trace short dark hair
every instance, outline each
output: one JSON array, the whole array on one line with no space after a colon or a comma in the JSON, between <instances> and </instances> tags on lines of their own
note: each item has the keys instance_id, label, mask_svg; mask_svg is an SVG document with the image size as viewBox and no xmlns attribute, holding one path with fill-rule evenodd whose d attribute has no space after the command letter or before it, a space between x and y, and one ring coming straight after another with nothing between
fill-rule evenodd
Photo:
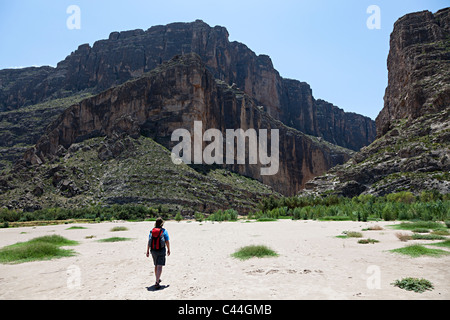
<instances>
[{"instance_id":1,"label":"short dark hair","mask_svg":"<svg viewBox=\"0 0 450 320\"><path fill-rule=\"evenodd\" d=\"M164 220L160 217L158 218L157 219L155 223L155 228L161 228L163 226L164 222Z\"/></svg>"}]
</instances>

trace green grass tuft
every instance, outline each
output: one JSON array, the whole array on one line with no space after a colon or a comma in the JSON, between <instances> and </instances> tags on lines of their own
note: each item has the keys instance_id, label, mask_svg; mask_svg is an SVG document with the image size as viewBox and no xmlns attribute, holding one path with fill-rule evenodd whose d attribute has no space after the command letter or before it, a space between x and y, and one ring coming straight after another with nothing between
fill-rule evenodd
<instances>
[{"instance_id":1,"label":"green grass tuft","mask_svg":"<svg viewBox=\"0 0 450 320\"><path fill-rule=\"evenodd\" d=\"M364 239L358 240L358 243L361 244L367 244L372 243L370 244L378 243L379 241L375 239L367 238L369 239Z\"/></svg>"},{"instance_id":2,"label":"green grass tuft","mask_svg":"<svg viewBox=\"0 0 450 320\"><path fill-rule=\"evenodd\" d=\"M116 237L112 237L110 238L109 238L98 240L98 242L113 242L128 241L132 239L130 238Z\"/></svg>"},{"instance_id":3,"label":"green grass tuft","mask_svg":"<svg viewBox=\"0 0 450 320\"><path fill-rule=\"evenodd\" d=\"M74 230L83 229L87 229L86 227L78 226L73 226L66 229L67 230Z\"/></svg>"},{"instance_id":4,"label":"green grass tuft","mask_svg":"<svg viewBox=\"0 0 450 320\"><path fill-rule=\"evenodd\" d=\"M116 226L118 227L114 227L109 231L114 232L123 231L127 231L128 229L128 228L121 226Z\"/></svg>"},{"instance_id":5,"label":"green grass tuft","mask_svg":"<svg viewBox=\"0 0 450 320\"><path fill-rule=\"evenodd\" d=\"M242 260L246 260L255 257L259 258L268 257L274 257L279 255L274 251L266 246L260 245L251 245L244 247L240 248L237 252L233 253L232 256L238 259Z\"/></svg>"},{"instance_id":6,"label":"green grass tuft","mask_svg":"<svg viewBox=\"0 0 450 320\"><path fill-rule=\"evenodd\" d=\"M433 229L431 230L441 229L445 227L442 223L430 221L417 221L413 222L404 222L397 225L391 226L395 229L408 230Z\"/></svg>"},{"instance_id":7,"label":"green grass tuft","mask_svg":"<svg viewBox=\"0 0 450 320\"><path fill-rule=\"evenodd\" d=\"M450 239L447 239L447 240L440 242L431 244L429 244L434 246L443 247L450 248Z\"/></svg>"},{"instance_id":8,"label":"green grass tuft","mask_svg":"<svg viewBox=\"0 0 450 320\"><path fill-rule=\"evenodd\" d=\"M443 236L432 234L413 234L412 237L413 240L444 240L447 239Z\"/></svg>"},{"instance_id":9,"label":"green grass tuft","mask_svg":"<svg viewBox=\"0 0 450 320\"><path fill-rule=\"evenodd\" d=\"M401 248L390 250L391 252L403 254L408 255L412 257L429 256L438 257L444 255L450 254L449 252L443 250L437 249L430 249L425 247L421 245L412 245Z\"/></svg>"},{"instance_id":10,"label":"green grass tuft","mask_svg":"<svg viewBox=\"0 0 450 320\"><path fill-rule=\"evenodd\" d=\"M64 246L75 245L79 243L56 235L51 236L45 236L33 239L29 241L15 244L0 249L0 263L20 263L39 260L47 260L51 259L71 256L75 255L74 250L62 249L59 247Z\"/></svg>"},{"instance_id":11,"label":"green grass tuft","mask_svg":"<svg viewBox=\"0 0 450 320\"><path fill-rule=\"evenodd\" d=\"M339 238L361 238L363 237L362 233L358 232L350 231L342 231L343 235L341 236L336 236Z\"/></svg>"}]
</instances>

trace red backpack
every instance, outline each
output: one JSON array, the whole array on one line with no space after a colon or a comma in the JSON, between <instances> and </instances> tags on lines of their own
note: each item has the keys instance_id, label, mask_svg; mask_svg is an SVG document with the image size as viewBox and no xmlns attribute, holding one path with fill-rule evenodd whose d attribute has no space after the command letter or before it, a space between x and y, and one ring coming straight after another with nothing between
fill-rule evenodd
<instances>
[{"instance_id":1,"label":"red backpack","mask_svg":"<svg viewBox=\"0 0 450 320\"><path fill-rule=\"evenodd\" d=\"M165 248L165 244L164 229L162 228L154 228L151 230L150 237L150 246L151 250L158 250L163 249Z\"/></svg>"}]
</instances>

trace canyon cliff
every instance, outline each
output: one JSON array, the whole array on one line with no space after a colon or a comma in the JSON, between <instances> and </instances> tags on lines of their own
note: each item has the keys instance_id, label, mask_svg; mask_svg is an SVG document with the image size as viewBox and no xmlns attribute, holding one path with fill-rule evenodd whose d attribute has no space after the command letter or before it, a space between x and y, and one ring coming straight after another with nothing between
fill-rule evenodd
<instances>
[{"instance_id":1,"label":"canyon cliff","mask_svg":"<svg viewBox=\"0 0 450 320\"><path fill-rule=\"evenodd\" d=\"M390 40L390 50L387 63L388 69L388 86L386 90L384 107L376 119L377 131L379 137L391 129L394 121L407 118L414 119L424 115L447 109L449 105L450 97L450 21L449 7L434 13L424 11L405 15L396 22Z\"/></svg>"},{"instance_id":2,"label":"canyon cliff","mask_svg":"<svg viewBox=\"0 0 450 320\"><path fill-rule=\"evenodd\" d=\"M314 98L310 86L304 82L282 78L267 55L257 55L245 45L236 41L230 42L227 29L219 26L212 27L200 20L190 23L175 23L163 26L155 26L145 30L135 30L111 33L108 39L95 42L92 47L88 44L81 45L54 68L48 67L19 69L15 70L0 70L0 112L11 111L46 101L85 92L95 94L141 76L177 55L183 55L192 52L198 54L214 77L230 85L234 84L251 97L272 117L307 134L316 136L349 149L356 150L371 143L376 135L375 122L364 116L347 113L333 105Z\"/></svg>"},{"instance_id":3,"label":"canyon cliff","mask_svg":"<svg viewBox=\"0 0 450 320\"><path fill-rule=\"evenodd\" d=\"M450 8L446 8L434 13L427 11L408 14L402 17L395 23L390 42L390 50L387 63L389 72L384 107L376 119L378 135L378 139L368 146L363 148L348 163L334 167L325 175L317 177L306 184L306 190L302 193L328 194L332 193L351 197L363 194L383 195L394 192L409 191L418 194L423 191L435 190L444 193L450 193L450 16Z\"/></svg>"},{"instance_id":4,"label":"canyon cliff","mask_svg":"<svg viewBox=\"0 0 450 320\"><path fill-rule=\"evenodd\" d=\"M46 134L41 137L36 145L25 154L25 161L30 164L39 164L54 160L61 147L67 149L72 145L94 137L105 136L109 137L124 134L134 138L144 135L170 149L175 145L171 140L172 133L177 129L185 128L193 133L194 121L201 121L205 130L211 128L224 132L228 129L256 129L279 130L279 169L276 175L261 175L261 165L252 165L247 161L245 165L235 164L226 166L229 170L258 180L283 194L290 195L294 194L304 187L306 181L349 159L349 151L288 127L272 117L260 107L251 97L215 78L196 53L177 57L139 78L110 89L70 107L54 122L47 129ZM266 145L271 146L270 139Z\"/></svg>"}]
</instances>

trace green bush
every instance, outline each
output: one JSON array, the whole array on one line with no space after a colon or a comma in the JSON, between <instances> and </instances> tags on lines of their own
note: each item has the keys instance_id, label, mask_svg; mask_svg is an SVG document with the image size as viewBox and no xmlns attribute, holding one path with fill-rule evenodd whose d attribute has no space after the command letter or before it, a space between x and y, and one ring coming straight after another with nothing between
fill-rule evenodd
<instances>
[{"instance_id":1,"label":"green bush","mask_svg":"<svg viewBox=\"0 0 450 320\"><path fill-rule=\"evenodd\" d=\"M403 191L398 193L388 194L386 197L387 201L392 202L412 203L415 201L415 197L411 192L405 191Z\"/></svg>"},{"instance_id":2,"label":"green bush","mask_svg":"<svg viewBox=\"0 0 450 320\"><path fill-rule=\"evenodd\" d=\"M183 218L180 212L178 212L175 217L175 219L178 223L179 222L183 220Z\"/></svg>"},{"instance_id":3,"label":"green bush","mask_svg":"<svg viewBox=\"0 0 450 320\"><path fill-rule=\"evenodd\" d=\"M401 280L397 280L393 283L391 284L402 289L415 292L422 293L428 290L430 290L434 289L434 288L433 284L429 281L425 279L421 279L408 277L409 278L404 278Z\"/></svg>"},{"instance_id":4,"label":"green bush","mask_svg":"<svg viewBox=\"0 0 450 320\"><path fill-rule=\"evenodd\" d=\"M201 222L205 219L205 218L204 214L197 212L195 212L194 216L196 221Z\"/></svg>"},{"instance_id":5,"label":"green bush","mask_svg":"<svg viewBox=\"0 0 450 320\"><path fill-rule=\"evenodd\" d=\"M220 209L219 210L210 215L207 219L208 220L213 221L217 221L221 222L222 221L235 221L238 219L238 215L237 211L233 209L229 209L224 211Z\"/></svg>"}]
</instances>

